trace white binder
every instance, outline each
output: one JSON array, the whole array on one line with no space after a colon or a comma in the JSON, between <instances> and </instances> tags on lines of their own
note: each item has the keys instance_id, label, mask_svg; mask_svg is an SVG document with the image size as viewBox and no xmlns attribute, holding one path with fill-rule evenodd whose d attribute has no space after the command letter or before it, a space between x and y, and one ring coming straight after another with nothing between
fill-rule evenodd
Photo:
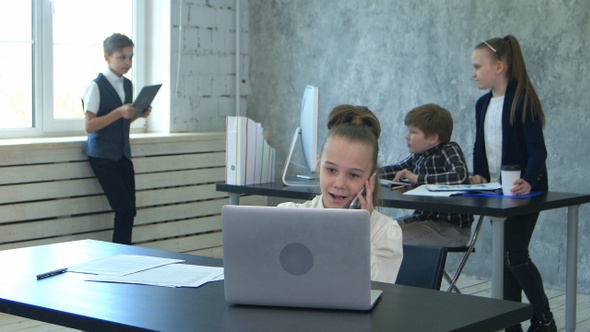
<instances>
[{"instance_id":1,"label":"white binder","mask_svg":"<svg viewBox=\"0 0 590 332\"><path fill-rule=\"evenodd\" d=\"M226 119L226 184L242 185L264 183L274 181L275 151L266 141L263 134L263 129L261 125L246 117L238 116L228 116Z\"/></svg>"}]
</instances>

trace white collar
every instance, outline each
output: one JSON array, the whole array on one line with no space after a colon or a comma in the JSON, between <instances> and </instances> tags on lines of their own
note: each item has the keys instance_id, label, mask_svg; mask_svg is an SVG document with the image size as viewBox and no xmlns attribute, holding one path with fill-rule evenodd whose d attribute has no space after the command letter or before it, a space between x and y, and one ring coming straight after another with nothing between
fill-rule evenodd
<instances>
[{"instance_id":1,"label":"white collar","mask_svg":"<svg viewBox=\"0 0 590 332\"><path fill-rule=\"evenodd\" d=\"M115 74L108 68L103 72L103 74L112 85L115 86L115 84L122 84L123 80L123 76L119 77Z\"/></svg>"}]
</instances>

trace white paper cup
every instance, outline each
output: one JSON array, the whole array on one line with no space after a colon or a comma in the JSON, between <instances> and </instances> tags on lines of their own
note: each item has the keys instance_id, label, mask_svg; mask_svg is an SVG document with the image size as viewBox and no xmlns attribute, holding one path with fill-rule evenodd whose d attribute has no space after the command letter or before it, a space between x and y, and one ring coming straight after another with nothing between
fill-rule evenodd
<instances>
[{"instance_id":1,"label":"white paper cup","mask_svg":"<svg viewBox=\"0 0 590 332\"><path fill-rule=\"evenodd\" d=\"M511 189L515 186L513 183L520 178L521 171L519 165L501 165L501 178L503 195L512 196Z\"/></svg>"}]
</instances>

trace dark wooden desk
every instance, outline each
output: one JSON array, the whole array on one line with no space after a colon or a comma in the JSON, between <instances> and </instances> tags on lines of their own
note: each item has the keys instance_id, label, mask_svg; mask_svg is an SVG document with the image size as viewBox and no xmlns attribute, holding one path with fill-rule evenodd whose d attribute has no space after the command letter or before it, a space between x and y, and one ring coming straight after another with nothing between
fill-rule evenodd
<instances>
[{"instance_id":1,"label":"dark wooden desk","mask_svg":"<svg viewBox=\"0 0 590 332\"><path fill-rule=\"evenodd\" d=\"M578 225L578 211L580 205L590 202L590 194L584 194L552 192L526 199L467 197L458 196L450 197L431 197L402 195L406 190L389 191L382 187L382 206L387 207L410 209L425 209L445 212L481 215L501 218L492 220L492 296L496 298L502 298L503 283L504 219L508 217L558 208L567 207L567 245L566 268L566 331L575 331L577 275ZM320 193L319 187L308 187L286 186L279 180L272 183L241 186L235 185L217 184L217 191L229 192L230 204L239 204L239 198L240 194L260 195L296 199L309 199Z\"/></svg>"},{"instance_id":2,"label":"dark wooden desk","mask_svg":"<svg viewBox=\"0 0 590 332\"><path fill-rule=\"evenodd\" d=\"M221 266L222 260L91 240L83 240L63 243L0 251L0 260L4 266L0 278L0 311L7 313L50 323L88 331L248 331L477 331L493 331L528 319L532 312L531 307L524 304L474 296L450 293L390 284L374 283L373 286L384 290L382 297L372 312L361 312L293 309L266 307L226 306L223 297L223 282L213 282L198 288L173 288L127 284L90 282L84 281L84 275L70 272L37 281L35 274L91 260L118 254L133 254L184 259L187 263L204 265Z\"/></svg>"}]
</instances>

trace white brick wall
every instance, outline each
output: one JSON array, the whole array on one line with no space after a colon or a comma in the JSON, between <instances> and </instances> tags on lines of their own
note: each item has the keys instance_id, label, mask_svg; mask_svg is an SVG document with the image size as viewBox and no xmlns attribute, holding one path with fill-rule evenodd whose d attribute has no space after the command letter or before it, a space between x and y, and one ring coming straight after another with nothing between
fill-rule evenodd
<instances>
[{"instance_id":1,"label":"white brick wall","mask_svg":"<svg viewBox=\"0 0 590 332\"><path fill-rule=\"evenodd\" d=\"M216 131L225 130L225 116L235 114L236 75L235 54L235 35L236 31L235 12L235 0L185 0L172 2L172 12L178 12L180 2L183 6L181 60L179 98L171 100L172 113L170 129L172 132L181 131ZM248 0L240 0L240 6L240 82L240 114L246 115L245 102L248 96L249 87L248 24ZM175 77L178 55L178 50L171 50L173 55L171 69ZM179 37L174 35L178 30L172 29L172 39Z\"/></svg>"},{"instance_id":2,"label":"white brick wall","mask_svg":"<svg viewBox=\"0 0 590 332\"><path fill-rule=\"evenodd\" d=\"M216 21L216 16L217 10L207 5L197 4L185 4L189 7L188 26L202 28L217 28ZM221 27L223 27L223 23L222 23Z\"/></svg>"}]
</instances>

